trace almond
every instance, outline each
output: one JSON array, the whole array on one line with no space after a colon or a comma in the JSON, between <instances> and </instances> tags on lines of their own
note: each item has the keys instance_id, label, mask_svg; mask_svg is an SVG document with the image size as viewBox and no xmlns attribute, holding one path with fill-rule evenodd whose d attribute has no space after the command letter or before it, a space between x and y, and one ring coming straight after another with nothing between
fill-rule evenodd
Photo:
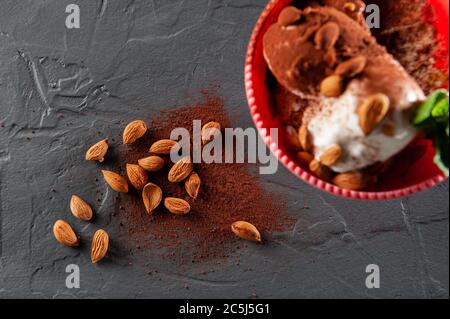
<instances>
[{"instance_id":1,"label":"almond","mask_svg":"<svg viewBox=\"0 0 450 319\"><path fill-rule=\"evenodd\" d=\"M107 233L103 230L99 228L94 234L92 241L91 260L94 264L98 262L104 258L108 250L109 244L109 237Z\"/></svg>"},{"instance_id":2,"label":"almond","mask_svg":"<svg viewBox=\"0 0 450 319\"><path fill-rule=\"evenodd\" d=\"M320 162L324 165L328 166L332 166L333 165L341 159L342 155L342 149L338 144L334 144L327 149L325 151L321 156L320 158Z\"/></svg>"},{"instance_id":3,"label":"almond","mask_svg":"<svg viewBox=\"0 0 450 319\"><path fill-rule=\"evenodd\" d=\"M199 176L196 172L192 172L186 180L185 183L185 188L188 194L191 198L196 199L198 195L201 183L201 180Z\"/></svg>"},{"instance_id":4,"label":"almond","mask_svg":"<svg viewBox=\"0 0 450 319\"><path fill-rule=\"evenodd\" d=\"M73 215L77 218L84 221L88 221L92 219L93 215L93 211L90 205L85 201L78 196L74 194L71 198L70 204L70 208Z\"/></svg>"},{"instance_id":5,"label":"almond","mask_svg":"<svg viewBox=\"0 0 450 319\"><path fill-rule=\"evenodd\" d=\"M309 167L309 164L314 160L314 156L311 154L307 152L298 152L297 154L297 158L301 166Z\"/></svg>"},{"instance_id":6,"label":"almond","mask_svg":"<svg viewBox=\"0 0 450 319\"><path fill-rule=\"evenodd\" d=\"M163 155L167 155L171 153L172 148L176 145L177 145L177 142L169 139L164 139L156 142L152 145L149 151L150 152L156 154Z\"/></svg>"},{"instance_id":7,"label":"almond","mask_svg":"<svg viewBox=\"0 0 450 319\"><path fill-rule=\"evenodd\" d=\"M351 12L355 12L356 8L356 4L351 2L348 2L344 4L343 9L346 11Z\"/></svg>"},{"instance_id":8,"label":"almond","mask_svg":"<svg viewBox=\"0 0 450 319\"><path fill-rule=\"evenodd\" d=\"M202 128L201 132L202 144L204 145L210 142L220 135L221 127L220 123L216 122L207 122Z\"/></svg>"},{"instance_id":9,"label":"almond","mask_svg":"<svg viewBox=\"0 0 450 319\"><path fill-rule=\"evenodd\" d=\"M141 166L134 164L127 164L126 167L128 179L133 187L138 190L142 190L147 183L148 181L148 177L146 172Z\"/></svg>"},{"instance_id":10,"label":"almond","mask_svg":"<svg viewBox=\"0 0 450 319\"><path fill-rule=\"evenodd\" d=\"M341 76L337 75L332 75L327 77L321 82L320 87L320 94L327 97L337 97L341 95L343 90L343 80Z\"/></svg>"},{"instance_id":11,"label":"almond","mask_svg":"<svg viewBox=\"0 0 450 319\"><path fill-rule=\"evenodd\" d=\"M168 180L171 182L175 183L180 182L187 178L189 176L193 169L193 165L189 156L187 156L178 161L175 165L173 165L169 172L168 176Z\"/></svg>"},{"instance_id":12,"label":"almond","mask_svg":"<svg viewBox=\"0 0 450 319\"><path fill-rule=\"evenodd\" d=\"M363 71L367 63L367 58L363 56L358 56L345 61L338 65L335 71L335 74L340 75L344 77L353 77L357 75Z\"/></svg>"},{"instance_id":13,"label":"almond","mask_svg":"<svg viewBox=\"0 0 450 319\"><path fill-rule=\"evenodd\" d=\"M98 142L89 148L85 156L86 160L91 161L96 161L103 162L109 147L108 141L109 140L105 139L103 140Z\"/></svg>"},{"instance_id":14,"label":"almond","mask_svg":"<svg viewBox=\"0 0 450 319\"><path fill-rule=\"evenodd\" d=\"M292 126L287 126L286 129L286 137L289 147L294 150L300 150L302 147L300 143L299 137L297 132L299 131Z\"/></svg>"},{"instance_id":15,"label":"almond","mask_svg":"<svg viewBox=\"0 0 450 319\"><path fill-rule=\"evenodd\" d=\"M309 151L312 147L311 137L307 127L306 125L302 125L299 129L299 140L302 147L304 151Z\"/></svg>"},{"instance_id":16,"label":"almond","mask_svg":"<svg viewBox=\"0 0 450 319\"><path fill-rule=\"evenodd\" d=\"M322 164L318 161L314 159L309 165L310 171L320 179L324 181L329 181L332 177L332 170L328 167Z\"/></svg>"},{"instance_id":17,"label":"almond","mask_svg":"<svg viewBox=\"0 0 450 319\"><path fill-rule=\"evenodd\" d=\"M361 190L367 186L367 180L365 176L361 173L356 171L352 172L342 173L334 177L333 182L336 185L342 188L350 190Z\"/></svg>"},{"instance_id":18,"label":"almond","mask_svg":"<svg viewBox=\"0 0 450 319\"><path fill-rule=\"evenodd\" d=\"M178 215L184 215L188 213L189 213L191 208L189 203L186 201L182 199L170 197L168 197L164 199L164 206L172 213Z\"/></svg>"},{"instance_id":19,"label":"almond","mask_svg":"<svg viewBox=\"0 0 450 319\"><path fill-rule=\"evenodd\" d=\"M148 156L150 157L143 158L139 160L138 161L139 166L140 166L147 171L151 172L155 172L161 170L164 166L165 163L163 158L162 158L158 156Z\"/></svg>"},{"instance_id":20,"label":"almond","mask_svg":"<svg viewBox=\"0 0 450 319\"><path fill-rule=\"evenodd\" d=\"M284 9L281 12L278 19L278 23L282 26L288 26L294 24L298 21L300 20L302 13L300 12L302 11L297 8L292 6L289 6Z\"/></svg>"},{"instance_id":21,"label":"almond","mask_svg":"<svg viewBox=\"0 0 450 319\"><path fill-rule=\"evenodd\" d=\"M155 209L159 206L162 200L162 196L163 194L161 189L158 185L150 183L148 183L144 188L142 194L143 202L145 207L148 214L151 215Z\"/></svg>"},{"instance_id":22,"label":"almond","mask_svg":"<svg viewBox=\"0 0 450 319\"><path fill-rule=\"evenodd\" d=\"M55 237L58 242L62 244L70 247L74 247L79 245L79 242L77 237L71 226L67 222L62 220L57 220L53 226L53 232Z\"/></svg>"},{"instance_id":23,"label":"almond","mask_svg":"<svg viewBox=\"0 0 450 319\"><path fill-rule=\"evenodd\" d=\"M244 221L236 221L238 222L234 222L231 226L231 230L232 230L234 234L243 239L250 241L261 242L261 235L257 228L255 226L248 222Z\"/></svg>"},{"instance_id":24,"label":"almond","mask_svg":"<svg viewBox=\"0 0 450 319\"><path fill-rule=\"evenodd\" d=\"M145 122L141 120L137 120L128 124L125 129L123 133L123 143L125 144L129 144L133 143L138 139L142 137L147 131L147 126Z\"/></svg>"},{"instance_id":25,"label":"almond","mask_svg":"<svg viewBox=\"0 0 450 319\"><path fill-rule=\"evenodd\" d=\"M105 180L112 189L118 192L123 193L128 193L129 188L127 180L125 178L114 172L109 171L105 170L102 170L103 176Z\"/></svg>"},{"instance_id":26,"label":"almond","mask_svg":"<svg viewBox=\"0 0 450 319\"><path fill-rule=\"evenodd\" d=\"M338 39L340 34L340 30L339 25L333 22L328 22L323 25L317 32L314 38L314 41L316 45L316 48L320 50L321 49L327 51L332 48L333 48L336 43Z\"/></svg>"},{"instance_id":27,"label":"almond","mask_svg":"<svg viewBox=\"0 0 450 319\"><path fill-rule=\"evenodd\" d=\"M369 135L375 128L386 116L389 110L390 104L390 100L386 95L382 94L377 94L369 97L360 105L358 109L359 125L365 135Z\"/></svg>"}]
</instances>

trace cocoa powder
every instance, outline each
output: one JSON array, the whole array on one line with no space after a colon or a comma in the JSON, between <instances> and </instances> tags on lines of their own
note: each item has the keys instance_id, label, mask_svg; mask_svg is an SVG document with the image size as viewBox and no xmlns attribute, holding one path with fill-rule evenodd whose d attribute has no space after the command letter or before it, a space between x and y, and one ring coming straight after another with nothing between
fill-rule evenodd
<instances>
[{"instance_id":1,"label":"cocoa powder","mask_svg":"<svg viewBox=\"0 0 450 319\"><path fill-rule=\"evenodd\" d=\"M175 261L196 262L229 256L241 244L230 229L232 223L239 220L248 221L257 227L263 235L283 228L291 220L285 213L282 201L263 188L258 176L250 173L247 164L195 164L194 170L201 177L201 188L197 199L192 199L187 194L183 183L170 183L167 178L168 171L173 164L166 156L166 166L158 173L149 173L149 181L162 187L164 197L175 197L187 200L193 209L187 216L176 216L169 213L161 204L150 217L146 213L140 193L132 192L126 196L120 196L117 202L118 217L120 221L122 237L130 244L130 253L154 248L162 251L164 257L171 258ZM168 139L173 128L184 127L192 133L193 120L201 120L203 124L212 121L220 123L223 128L232 127L224 108L224 101L211 92L204 92L200 103L162 112L150 122L149 133L132 145L120 148L116 162L122 166L126 163L137 163L138 159L148 156L148 151L151 144L160 139Z\"/></svg>"}]
</instances>

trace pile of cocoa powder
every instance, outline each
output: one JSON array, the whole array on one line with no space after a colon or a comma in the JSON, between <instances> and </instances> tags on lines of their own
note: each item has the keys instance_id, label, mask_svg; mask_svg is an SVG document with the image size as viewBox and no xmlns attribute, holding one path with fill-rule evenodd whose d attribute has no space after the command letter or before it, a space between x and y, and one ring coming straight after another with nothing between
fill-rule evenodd
<instances>
[{"instance_id":1,"label":"pile of cocoa powder","mask_svg":"<svg viewBox=\"0 0 450 319\"><path fill-rule=\"evenodd\" d=\"M164 195L183 199L189 202L193 210L186 216L177 216L169 213L161 204L151 216L146 213L140 193L134 192L118 197L116 218L120 220L122 238L128 238L130 254L154 248L163 252L163 256L174 261L195 262L226 257L245 244L231 232L230 226L234 222L240 220L248 221L257 227L263 236L270 232L282 230L290 221L284 210L283 201L277 198L262 187L258 175L250 173L248 164L196 164L194 169L199 175L202 181L198 198L193 200L187 194L183 183L170 183L167 178L168 171L173 164L167 156L165 169L156 173L149 173L149 181L160 186ZM111 160L117 162L123 171L126 163L137 163L138 159L149 156L148 151L153 142L162 139L168 139L173 128L182 127L192 132L193 120L201 120L203 124L212 121L219 122L223 128L232 127L230 120L225 111L223 100L211 91L203 91L201 100L197 103L162 112L156 117L149 120L149 132L134 144L120 149L116 158Z\"/></svg>"}]
</instances>

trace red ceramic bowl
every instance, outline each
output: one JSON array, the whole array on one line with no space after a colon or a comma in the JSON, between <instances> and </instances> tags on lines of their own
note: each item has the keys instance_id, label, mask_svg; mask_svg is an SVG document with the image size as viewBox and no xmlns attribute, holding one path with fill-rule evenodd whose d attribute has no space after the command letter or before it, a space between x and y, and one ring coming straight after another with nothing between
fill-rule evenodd
<instances>
[{"instance_id":1,"label":"red ceramic bowl","mask_svg":"<svg viewBox=\"0 0 450 319\"><path fill-rule=\"evenodd\" d=\"M260 134L270 149L285 166L294 174L308 183L326 192L354 199L377 200L391 199L410 195L427 189L441 182L446 178L433 162L435 151L430 141L418 137L401 155L398 165L383 175L376 188L368 191L354 191L343 189L319 179L298 165L293 154L281 138L277 141L271 138L270 128L281 128L281 124L273 113L271 94L266 84L268 69L263 57L262 42L263 37L269 26L275 22L281 10L292 2L292 0L271 0L260 17L253 31L247 53L245 69L245 85L248 102L253 120ZM440 45L437 67L448 69L448 49L449 33L448 29L449 19L449 3L445 0L429 0L429 5L434 8L433 18L427 17L427 21L431 21L437 32L436 40Z\"/></svg>"}]
</instances>

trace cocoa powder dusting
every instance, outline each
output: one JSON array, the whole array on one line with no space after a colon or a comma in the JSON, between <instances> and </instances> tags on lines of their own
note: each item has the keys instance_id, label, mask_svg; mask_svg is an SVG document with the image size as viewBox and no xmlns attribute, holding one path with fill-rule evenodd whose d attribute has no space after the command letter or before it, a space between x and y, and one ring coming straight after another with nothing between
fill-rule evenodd
<instances>
[{"instance_id":1,"label":"cocoa powder dusting","mask_svg":"<svg viewBox=\"0 0 450 319\"><path fill-rule=\"evenodd\" d=\"M133 190L125 196L120 196L117 202L117 209L121 227L122 236L129 239L130 251L154 249L161 250L164 257L183 262L199 262L228 256L241 245L230 229L232 223L239 220L247 221L255 225L263 235L275 231L280 231L289 221L282 204L282 200L278 200L270 193L263 189L257 176L250 173L247 164L196 164L194 169L201 178L201 188L197 199L190 198L187 194L183 183L170 183L167 178L169 169L173 165L167 155L164 169L156 173L149 173L149 181L162 187L164 197L177 197L188 201L193 209L187 216L177 216L168 212L161 203L152 216L147 215L139 192ZM202 125L210 121L220 122L222 128L233 127L224 109L224 101L210 92L203 92L203 98L199 103L161 112L157 117L150 120L150 132L131 146L123 146L118 152L117 163L124 167L128 163L137 163L138 159L149 156L148 150L155 141L169 138L172 130L178 127L186 128L192 133L193 120L202 120Z\"/></svg>"}]
</instances>

